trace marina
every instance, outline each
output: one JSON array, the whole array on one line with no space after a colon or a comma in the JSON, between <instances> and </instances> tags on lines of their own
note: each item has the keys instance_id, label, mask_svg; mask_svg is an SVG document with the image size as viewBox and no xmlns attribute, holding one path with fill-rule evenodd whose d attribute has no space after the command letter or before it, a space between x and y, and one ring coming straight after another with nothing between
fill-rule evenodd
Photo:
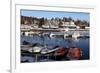
<instances>
[{"instance_id":1,"label":"marina","mask_svg":"<svg viewBox=\"0 0 100 73\"><path fill-rule=\"evenodd\" d=\"M25 10L21 10L21 14L20 31L20 39L21 37L20 43L20 47L21 55L20 53L21 58L20 62L22 63L39 62L64 61L81 60L89 60L90 58L90 20L89 13L73 12L54 11L45 11ZM29 13L28 15L26 14Z\"/></svg>"},{"instance_id":2,"label":"marina","mask_svg":"<svg viewBox=\"0 0 100 73\"><path fill-rule=\"evenodd\" d=\"M58 35L56 36L62 36L66 38L67 37L88 37L89 35L89 29L68 29L70 30L66 29L35 29L33 30L29 30L31 31L26 30L26 31L21 30L21 34L28 36L29 35L35 35L33 34L37 35L35 34L40 35L47 35L51 37ZM60 32L60 33L59 34L59 32Z\"/></svg>"},{"instance_id":3,"label":"marina","mask_svg":"<svg viewBox=\"0 0 100 73\"><path fill-rule=\"evenodd\" d=\"M68 33L69 31L66 32L67 34L65 39L65 32L53 32L49 31L51 32L44 32L36 34L31 34L31 37L30 35L26 36L27 35L21 35L21 61L24 62L38 62L53 61L62 61L67 60L65 61L69 60L67 61L72 60L84 60L89 59L89 33L88 31L84 31L84 33L80 31L80 35L78 30L78 34L74 32L71 31L68 35ZM74 48L76 48L80 49L79 55L76 55L79 57L75 57L75 58L70 55L68 55L68 53L70 54L70 50L72 47L74 52Z\"/></svg>"}]
</instances>

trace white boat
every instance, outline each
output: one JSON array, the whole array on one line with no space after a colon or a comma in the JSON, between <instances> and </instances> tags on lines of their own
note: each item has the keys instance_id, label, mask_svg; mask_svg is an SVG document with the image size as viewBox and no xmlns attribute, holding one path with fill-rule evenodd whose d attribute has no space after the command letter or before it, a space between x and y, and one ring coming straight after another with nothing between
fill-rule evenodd
<instances>
[{"instance_id":1,"label":"white boat","mask_svg":"<svg viewBox=\"0 0 100 73\"><path fill-rule=\"evenodd\" d=\"M30 45L21 45L21 50L25 51L32 52L32 46Z\"/></svg>"},{"instance_id":2,"label":"white boat","mask_svg":"<svg viewBox=\"0 0 100 73\"><path fill-rule=\"evenodd\" d=\"M74 33L72 36L72 38L78 39L76 38L80 37L80 34L79 33Z\"/></svg>"},{"instance_id":3,"label":"white boat","mask_svg":"<svg viewBox=\"0 0 100 73\"><path fill-rule=\"evenodd\" d=\"M32 48L32 52L35 53L39 53L42 49L44 47L40 46L36 46Z\"/></svg>"},{"instance_id":4,"label":"white boat","mask_svg":"<svg viewBox=\"0 0 100 73\"><path fill-rule=\"evenodd\" d=\"M49 38L54 38L55 34L53 33L52 32L49 36L51 37Z\"/></svg>"},{"instance_id":5,"label":"white boat","mask_svg":"<svg viewBox=\"0 0 100 73\"><path fill-rule=\"evenodd\" d=\"M69 37L71 36L68 34L64 34L64 39L68 38Z\"/></svg>"},{"instance_id":6,"label":"white boat","mask_svg":"<svg viewBox=\"0 0 100 73\"><path fill-rule=\"evenodd\" d=\"M62 37L64 36L64 33L51 33L50 36L50 38Z\"/></svg>"},{"instance_id":7,"label":"white boat","mask_svg":"<svg viewBox=\"0 0 100 73\"><path fill-rule=\"evenodd\" d=\"M21 50L30 52L31 53L36 53L40 52L43 47L37 44L26 44L28 45L24 44L26 45L21 45Z\"/></svg>"},{"instance_id":8,"label":"white boat","mask_svg":"<svg viewBox=\"0 0 100 73\"><path fill-rule=\"evenodd\" d=\"M28 36L29 34L29 32L25 32L25 36Z\"/></svg>"},{"instance_id":9,"label":"white boat","mask_svg":"<svg viewBox=\"0 0 100 73\"><path fill-rule=\"evenodd\" d=\"M46 45L43 49L42 47L41 54L46 54L51 53L59 49L59 47L57 46L51 48L53 49L49 49Z\"/></svg>"}]
</instances>

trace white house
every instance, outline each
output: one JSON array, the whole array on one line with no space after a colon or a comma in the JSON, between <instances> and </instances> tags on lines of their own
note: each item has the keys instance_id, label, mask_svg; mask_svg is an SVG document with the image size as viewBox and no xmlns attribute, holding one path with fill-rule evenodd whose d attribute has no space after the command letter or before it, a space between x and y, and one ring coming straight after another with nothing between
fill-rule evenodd
<instances>
[{"instance_id":1,"label":"white house","mask_svg":"<svg viewBox=\"0 0 100 73\"><path fill-rule=\"evenodd\" d=\"M49 28L51 26L47 25L42 25L42 28Z\"/></svg>"},{"instance_id":2,"label":"white house","mask_svg":"<svg viewBox=\"0 0 100 73\"><path fill-rule=\"evenodd\" d=\"M73 21L69 22L62 22L64 23L60 26L63 28L75 29L78 28L74 23Z\"/></svg>"},{"instance_id":3,"label":"white house","mask_svg":"<svg viewBox=\"0 0 100 73\"><path fill-rule=\"evenodd\" d=\"M91 27L86 27L84 28L89 30L90 28Z\"/></svg>"},{"instance_id":4,"label":"white house","mask_svg":"<svg viewBox=\"0 0 100 73\"><path fill-rule=\"evenodd\" d=\"M57 25L52 25L49 27L55 29L59 28Z\"/></svg>"},{"instance_id":5,"label":"white house","mask_svg":"<svg viewBox=\"0 0 100 73\"><path fill-rule=\"evenodd\" d=\"M38 24L32 24L31 26L34 28L38 28Z\"/></svg>"},{"instance_id":6,"label":"white house","mask_svg":"<svg viewBox=\"0 0 100 73\"><path fill-rule=\"evenodd\" d=\"M21 24L21 27L19 28L24 29L28 29L26 30L31 29L32 29L34 28L30 25L27 25Z\"/></svg>"}]
</instances>

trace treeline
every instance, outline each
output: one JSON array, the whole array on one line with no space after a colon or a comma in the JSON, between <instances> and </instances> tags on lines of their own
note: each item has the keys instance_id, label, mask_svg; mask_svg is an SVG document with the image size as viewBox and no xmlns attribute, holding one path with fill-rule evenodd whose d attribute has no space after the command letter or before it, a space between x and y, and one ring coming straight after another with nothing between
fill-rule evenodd
<instances>
[{"instance_id":1,"label":"treeline","mask_svg":"<svg viewBox=\"0 0 100 73\"><path fill-rule=\"evenodd\" d=\"M25 16L21 16L21 24L30 24L28 25L32 24L36 24L40 26L44 25L45 24L49 21L54 21L54 22L59 24L57 25L60 25L64 22L69 22L73 21L75 24L75 25L79 26L84 25L85 26L89 26L89 22L85 20L81 21L83 20L75 20L70 17L66 17L60 18L58 17L49 19L42 17L43 18L31 17Z\"/></svg>"}]
</instances>

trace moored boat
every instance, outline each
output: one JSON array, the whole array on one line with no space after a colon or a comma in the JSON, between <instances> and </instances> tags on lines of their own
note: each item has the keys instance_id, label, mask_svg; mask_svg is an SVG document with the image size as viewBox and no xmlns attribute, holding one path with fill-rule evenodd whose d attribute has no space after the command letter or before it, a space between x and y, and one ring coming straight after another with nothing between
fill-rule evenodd
<instances>
[{"instance_id":1,"label":"moored boat","mask_svg":"<svg viewBox=\"0 0 100 73\"><path fill-rule=\"evenodd\" d=\"M67 55L67 57L71 60L77 60L81 59L82 55L82 49L74 47L70 48L69 49Z\"/></svg>"},{"instance_id":2,"label":"moored boat","mask_svg":"<svg viewBox=\"0 0 100 73\"><path fill-rule=\"evenodd\" d=\"M72 38L76 38L75 39L81 36L80 35L79 33L74 33L72 36Z\"/></svg>"}]
</instances>

